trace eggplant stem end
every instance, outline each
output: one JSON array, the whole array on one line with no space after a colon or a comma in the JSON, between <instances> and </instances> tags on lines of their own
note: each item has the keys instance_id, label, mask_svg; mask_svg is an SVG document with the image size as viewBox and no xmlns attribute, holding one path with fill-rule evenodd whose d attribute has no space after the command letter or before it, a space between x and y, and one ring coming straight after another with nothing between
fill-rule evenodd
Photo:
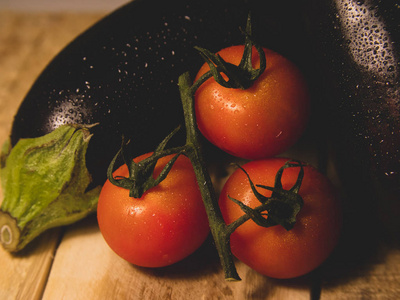
<instances>
[{"instance_id":1,"label":"eggplant stem end","mask_svg":"<svg viewBox=\"0 0 400 300\"><path fill-rule=\"evenodd\" d=\"M14 218L8 213L1 210L0 211L0 243L3 247L5 249L8 251L12 252L16 250L19 244L21 232L17 224L17 220Z\"/></svg>"}]
</instances>

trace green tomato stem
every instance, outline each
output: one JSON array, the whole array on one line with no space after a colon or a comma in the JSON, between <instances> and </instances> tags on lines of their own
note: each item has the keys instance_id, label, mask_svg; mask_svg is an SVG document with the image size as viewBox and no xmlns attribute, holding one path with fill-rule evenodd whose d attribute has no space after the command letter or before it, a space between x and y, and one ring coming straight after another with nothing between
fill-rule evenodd
<instances>
[{"instance_id":1,"label":"green tomato stem","mask_svg":"<svg viewBox=\"0 0 400 300\"><path fill-rule=\"evenodd\" d=\"M229 281L236 281L241 280L236 269L230 247L230 231L223 219L213 185L206 166L202 153L199 140L199 135L195 119L194 104L194 91L191 87L192 82L188 73L184 73L179 78L178 82L184 113L187 137L185 154L188 156L192 163L200 189L210 225L211 233L214 239L215 245L218 252L222 267L225 275L225 279Z\"/></svg>"}]
</instances>

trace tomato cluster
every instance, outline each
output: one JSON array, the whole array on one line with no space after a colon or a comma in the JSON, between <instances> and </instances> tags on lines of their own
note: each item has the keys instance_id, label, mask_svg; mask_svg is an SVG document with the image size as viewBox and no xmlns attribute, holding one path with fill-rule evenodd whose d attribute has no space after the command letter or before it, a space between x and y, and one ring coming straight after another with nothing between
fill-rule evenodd
<instances>
[{"instance_id":1,"label":"tomato cluster","mask_svg":"<svg viewBox=\"0 0 400 300\"><path fill-rule=\"evenodd\" d=\"M198 129L211 142L223 150L238 157L253 160L234 172L226 183L220 195L218 204L227 227L245 214L243 207L253 210L260 204L260 199L256 197L254 189L264 186L273 187L276 182L276 176L288 159L274 157L289 148L299 139L306 127L309 115L310 101L306 83L301 73L294 64L282 56L268 49L263 49L267 63L264 72L246 89L230 88L222 86L211 77L198 86L194 96L194 110ZM136 265L148 267L160 267L172 264L190 255L204 242L210 230L207 214L191 160L184 155L180 155L163 181L143 194L140 198L130 197L129 190L115 185L108 180L103 186L98 203L98 223L105 240L116 253L126 260ZM232 232L230 238L232 253L240 260L262 274L278 278L289 278L304 275L319 266L330 254L338 241L341 224L340 202L332 185L327 178L313 167L301 165L284 169L280 180L281 190L290 190L296 182L302 182L297 191L302 205L292 228L285 228L278 223L271 226L260 226L252 216ZM222 50L218 53L225 61L234 65L240 63L245 46L234 46ZM153 173L155 179L174 156L169 154L158 160ZM123 165L113 173L113 178L129 177L128 166ZM264 220L274 220L272 212L266 209L259 216ZM260 64L260 58L255 51L252 55L252 63L256 69ZM209 70L209 65L205 64L198 72L197 80ZM267 198L272 198L271 190L256 191ZM137 164L152 154L147 154L134 159Z\"/></svg>"}]
</instances>

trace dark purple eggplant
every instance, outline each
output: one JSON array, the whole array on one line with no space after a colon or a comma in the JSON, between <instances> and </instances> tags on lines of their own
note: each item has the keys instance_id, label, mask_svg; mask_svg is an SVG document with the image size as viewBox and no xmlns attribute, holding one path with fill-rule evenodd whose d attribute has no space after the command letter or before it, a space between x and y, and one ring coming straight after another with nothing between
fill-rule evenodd
<instances>
[{"instance_id":1,"label":"dark purple eggplant","mask_svg":"<svg viewBox=\"0 0 400 300\"><path fill-rule=\"evenodd\" d=\"M389 0L385 1L375 0L356 1L352 0L336 0L324 1L312 0L309 7L310 21L314 42L315 56L320 69L326 102L325 112L328 116L330 132L334 134L334 145L337 152L339 165L342 171L343 178L351 184L358 178L366 187L373 182L385 189L400 195L400 7L397 1Z\"/></svg>"},{"instance_id":2,"label":"dark purple eggplant","mask_svg":"<svg viewBox=\"0 0 400 300\"><path fill-rule=\"evenodd\" d=\"M240 29L245 27L248 11L252 11L254 27L260 30L253 32L259 44L281 53L303 68L307 56L306 45L302 43L303 29L303 17L299 12L302 5L296 1L254 1L249 4L244 0L196 1L186 0L136 0L122 7L79 36L55 57L37 79L22 103L15 117L10 138L11 154L2 155L2 172L10 177L3 181L11 184L0 212L1 241L9 251L18 251L41 230L73 222L95 209L93 197L85 201L85 212L81 211L78 203L64 203L73 199L84 198L105 181L109 163L120 148L122 136L131 140L129 151L131 156L153 151L163 138L183 122L183 115L177 82L180 75L188 71L193 78L203 61L194 46L200 46L215 52L225 47L244 43L244 37ZM47 170L36 169L45 163L32 161L30 155L33 150L46 145L42 152L43 162L49 157L57 157L57 148L64 158L57 170L50 162ZM47 178L59 178L64 175L63 168L73 175L63 184L41 186L40 175L29 181L30 174L42 174ZM71 160L65 159L65 151L73 142L81 148L71 148ZM186 134L182 132L171 141L171 145L182 143ZM15 192L19 185L29 202L19 203L20 192ZM53 202L41 193L54 190L56 196ZM20 236L26 240L22 243L10 240L10 236ZM55 222L53 205L63 217ZM20 183L16 180L23 177L31 184ZM27 160L33 169L27 168L21 159ZM43 138L29 147L25 143ZM64 190L74 195L65 199ZM78 180L81 184L78 189L73 186ZM5 163L6 155L13 158L14 166L9 158ZM93 180L87 187L88 175ZM44 206L44 211L33 209ZM21 175L15 176L21 168ZM70 161L77 163L71 167ZM61 135L62 141L57 140Z\"/></svg>"}]
</instances>

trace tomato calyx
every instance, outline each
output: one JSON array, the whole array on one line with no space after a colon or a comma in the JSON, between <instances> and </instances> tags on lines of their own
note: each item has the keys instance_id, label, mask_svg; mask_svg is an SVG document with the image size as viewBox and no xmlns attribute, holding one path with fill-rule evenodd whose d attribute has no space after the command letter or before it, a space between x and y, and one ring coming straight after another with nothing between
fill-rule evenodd
<instances>
[{"instance_id":1,"label":"tomato calyx","mask_svg":"<svg viewBox=\"0 0 400 300\"><path fill-rule=\"evenodd\" d=\"M300 188L304 175L303 163L295 160L289 160L277 172L275 179L274 187L267 186L258 184L254 185L248 173L240 166L238 166L247 176L252 191L261 204L261 205L253 209L240 201L231 197L228 194L228 198L238 204L245 213L246 214L231 224L230 224L232 232L239 226L251 218L257 225L264 227L270 227L280 225L289 231L293 228L296 222L296 217L303 205L303 200L299 193ZM289 190L285 190L282 186L282 180L283 171L287 168L291 168L294 167L300 167L300 169L296 182ZM264 196L258 191L256 187L272 191L272 195L269 197Z\"/></svg>"},{"instance_id":2,"label":"tomato calyx","mask_svg":"<svg viewBox=\"0 0 400 300\"><path fill-rule=\"evenodd\" d=\"M174 163L183 152L184 148L180 147L164 150L168 142L176 133L180 128L179 126L165 138L157 147L152 155L138 163L136 163L130 155L124 150L129 141L125 142L124 138L122 138L122 144L120 149L111 161L107 171L107 177L112 184L129 190L129 197L140 198L148 190L158 185L162 181L164 180L171 169ZM121 155L124 162L128 167L129 177L119 176L113 176L114 166L117 159ZM155 178L152 176L158 160L159 159L172 153L176 154L165 166L159 175Z\"/></svg>"},{"instance_id":3,"label":"tomato calyx","mask_svg":"<svg viewBox=\"0 0 400 300\"><path fill-rule=\"evenodd\" d=\"M243 90L250 88L253 84L255 80L257 80L266 69L266 59L264 51L261 46L256 43L252 36L251 14L249 12L247 20L246 29L243 33L245 36L244 50L242 58L238 66L227 62L219 55L215 54L208 50L200 47L195 47L211 69L207 72L195 82L196 87L200 86L203 82L212 77L214 77L215 81L222 86L228 88L242 89ZM259 68L254 68L252 64L252 56L253 46L258 53L260 60L260 64ZM229 78L226 80L222 74L226 75Z\"/></svg>"}]
</instances>

